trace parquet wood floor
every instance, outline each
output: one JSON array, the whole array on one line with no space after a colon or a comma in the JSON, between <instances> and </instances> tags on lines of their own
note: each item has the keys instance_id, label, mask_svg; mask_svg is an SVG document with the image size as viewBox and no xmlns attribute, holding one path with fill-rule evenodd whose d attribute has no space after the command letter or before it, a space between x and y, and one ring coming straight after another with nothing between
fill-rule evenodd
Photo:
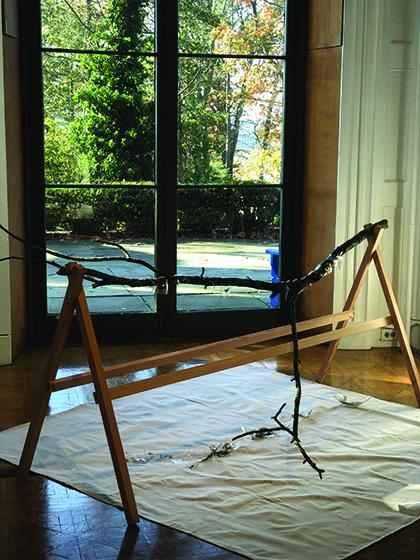
<instances>
[{"instance_id":1,"label":"parquet wood floor","mask_svg":"<svg viewBox=\"0 0 420 560\"><path fill-rule=\"evenodd\" d=\"M33 475L26 484L17 484L10 472L10 465L0 463L0 558L6 560L98 559L185 560L234 560L242 557L177 531L142 519L139 528L126 528L124 516L119 510L42 477ZM415 400L398 348L366 351L339 351L326 384L373 395L380 398L414 406ZM29 421L46 353L42 348L25 352L13 365L0 367L0 430ZM353 556L352 560L410 560L420 557L420 521ZM104 360L108 365L135 358L173 350L190 344L169 344L157 343L152 345L107 347L102 349ZM49 411L57 412L92 400L90 387L86 386L53 394ZM313 379L319 367L323 349L319 347L301 351L302 376ZM67 375L85 370L83 349L71 348L66 350L60 374ZM279 371L292 372L291 356L283 356L277 360L266 360L263 364L277 367ZM233 355L235 351L229 351L222 356Z\"/></svg>"}]
</instances>

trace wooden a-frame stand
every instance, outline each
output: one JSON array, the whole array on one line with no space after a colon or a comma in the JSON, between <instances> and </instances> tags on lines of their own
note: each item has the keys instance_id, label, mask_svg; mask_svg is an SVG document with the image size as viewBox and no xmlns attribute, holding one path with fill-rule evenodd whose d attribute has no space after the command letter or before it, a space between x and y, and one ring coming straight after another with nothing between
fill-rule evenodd
<instances>
[{"instance_id":1,"label":"wooden a-frame stand","mask_svg":"<svg viewBox=\"0 0 420 560\"><path fill-rule=\"evenodd\" d=\"M68 263L69 282L56 329L34 415L29 427L17 472L18 479L23 480L28 476L47 411L51 392L66 389L93 382L96 402L99 406L126 518L128 525L137 524L139 517L127 465L111 399L121 397L215 372L263 359L287 353L292 351L292 343L288 341L228 358L222 359L147 379L133 382L108 389L106 379L206 355L212 352L242 347L259 342L290 336L292 327L285 326L156 356L104 368L82 284L85 268L75 263ZM322 382L330 368L341 338L390 325L394 327L419 407L420 405L420 378L389 278L385 270L379 247L382 229L377 228L368 241L368 245L342 312L303 321L297 324L297 332L304 332L323 326L337 324L334 330L300 338L299 349L330 342L316 380ZM353 317L355 304L372 260L376 268L390 315L373 320L346 326ZM91 371L77 375L55 379L68 335L74 311L76 312Z\"/></svg>"}]
</instances>

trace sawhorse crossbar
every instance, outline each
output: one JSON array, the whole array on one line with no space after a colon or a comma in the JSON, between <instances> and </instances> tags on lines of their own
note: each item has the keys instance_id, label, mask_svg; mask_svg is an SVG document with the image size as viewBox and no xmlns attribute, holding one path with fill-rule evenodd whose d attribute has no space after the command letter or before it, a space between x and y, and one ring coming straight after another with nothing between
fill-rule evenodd
<instances>
[{"instance_id":1,"label":"sawhorse crossbar","mask_svg":"<svg viewBox=\"0 0 420 560\"><path fill-rule=\"evenodd\" d=\"M291 352L293 348L290 341L282 342L270 347L253 350L237 356L225 358L147 379L132 382L119 386L108 388L107 379L207 355L213 352L239 348L266 341L291 336L291 326L284 326L271 329L125 363L104 368L83 287L84 268L75 262L66 265L68 273L68 285L46 366L34 415L30 424L17 472L18 480L28 477L47 411L51 392L75 387L93 382L95 390L95 401L99 406L127 522L130 526L138 522L139 516L112 402L113 399L140 392ZM420 406L420 378L389 278L385 269L379 246L383 230L377 228L369 239L367 248L342 312L311 319L297 323L298 334L336 324L336 328L330 331L299 338L299 348L302 349L329 342L317 379L321 383L330 369L341 338L392 325L394 326L418 405ZM372 261L375 266L389 311L388 316L347 326L354 315L355 304ZM57 373L68 336L74 311L77 315L90 370L77 375L56 379Z\"/></svg>"}]
</instances>

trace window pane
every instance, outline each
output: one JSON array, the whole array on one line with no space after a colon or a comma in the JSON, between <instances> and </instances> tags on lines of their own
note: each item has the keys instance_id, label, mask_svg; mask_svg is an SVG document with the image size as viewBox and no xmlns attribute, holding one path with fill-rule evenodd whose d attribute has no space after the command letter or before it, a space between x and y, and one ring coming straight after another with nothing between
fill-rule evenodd
<instances>
[{"instance_id":1,"label":"window pane","mask_svg":"<svg viewBox=\"0 0 420 560\"><path fill-rule=\"evenodd\" d=\"M155 191L151 189L126 188L114 189L60 189L48 188L46 192L46 225L47 245L49 249L61 252L71 257L78 256L124 256L120 249L105 244L101 240L121 243L131 256L145 260L150 264L154 264L154 235ZM127 286L106 286L93 289L90 282L84 282L90 310L95 313L124 313L151 312L155 310L154 293L153 288L131 288ZM123 277L153 277L153 272L142 266L121 261L86 263L85 266ZM56 274L56 268L47 264L48 313L59 313L67 284L66 278ZM68 260L49 255L47 259L63 264Z\"/></svg>"},{"instance_id":2,"label":"window pane","mask_svg":"<svg viewBox=\"0 0 420 560\"><path fill-rule=\"evenodd\" d=\"M178 173L179 182L185 184L235 183L241 182L279 183L281 174L283 95L284 64L280 61L248 59L222 59L182 58L179 62L180 83L179 90L179 113L180 117L179 134Z\"/></svg>"},{"instance_id":3,"label":"window pane","mask_svg":"<svg viewBox=\"0 0 420 560\"><path fill-rule=\"evenodd\" d=\"M59 184L98 183L135 183L154 182L154 57L63 54L59 53L43 53L44 116L45 179L47 183Z\"/></svg>"},{"instance_id":4,"label":"window pane","mask_svg":"<svg viewBox=\"0 0 420 560\"><path fill-rule=\"evenodd\" d=\"M272 188L238 188L225 189L213 188L180 190L178 194L178 274L193 275L200 275L204 266L206 276L250 278L272 282L271 265L273 260L274 273L278 275L278 256L274 254L272 260L267 248L278 254L279 240L280 189ZM184 311L206 311L228 309L264 309L275 305L268 292L241 287L217 287L205 289L201 286L178 284L177 289L177 309Z\"/></svg>"},{"instance_id":5,"label":"window pane","mask_svg":"<svg viewBox=\"0 0 420 560\"><path fill-rule=\"evenodd\" d=\"M118 0L41 0L42 26L42 47L91 50L140 51L154 51L154 0L133 0L123 3Z\"/></svg>"},{"instance_id":6,"label":"window pane","mask_svg":"<svg viewBox=\"0 0 420 560\"><path fill-rule=\"evenodd\" d=\"M210 2L206 0L180 0L179 27L179 47L181 53L210 53L251 55L282 55L284 51L284 0L214 0Z\"/></svg>"}]
</instances>

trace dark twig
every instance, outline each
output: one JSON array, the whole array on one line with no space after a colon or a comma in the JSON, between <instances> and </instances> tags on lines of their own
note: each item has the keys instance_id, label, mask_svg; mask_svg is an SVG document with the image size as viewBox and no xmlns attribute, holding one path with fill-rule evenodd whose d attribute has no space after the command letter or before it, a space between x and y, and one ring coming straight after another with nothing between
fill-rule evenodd
<instances>
[{"instance_id":1,"label":"dark twig","mask_svg":"<svg viewBox=\"0 0 420 560\"><path fill-rule=\"evenodd\" d=\"M279 419L280 415L287 403L283 403L279 410L272 418L278 425L278 427L265 427L253 430L247 431L233 437L232 442L247 436L260 437L266 437L270 436L277 431L284 431L292 436L292 443L296 445L300 452L304 460L303 463L308 463L318 474L321 480L325 469L319 468L306 451L302 445L299 438L295 436L294 431L284 424Z\"/></svg>"},{"instance_id":2,"label":"dark twig","mask_svg":"<svg viewBox=\"0 0 420 560\"><path fill-rule=\"evenodd\" d=\"M134 287L149 286L160 284L168 283L198 285L205 286L230 286L249 287L258 290L271 291L271 297L279 294L285 287L290 294L297 295L307 287L317 282L333 271L336 261L357 245L371 236L377 228L388 228L387 220L382 220L360 231L349 240L335 248L329 256L312 271L304 276L290 280L281 281L274 283L252 280L248 278L233 278L207 277L203 275L203 270L201 276L191 276L183 275L168 277L158 272L155 268L139 259L121 259L117 257L98 257L90 259L81 259L66 255L58 254L58 256L79 261L112 260L121 260L141 264L157 273L163 279L154 279L155 283L150 279L136 279L98 273L99 282L94 287L109 285L117 285L122 284ZM98 272L90 268L90 273ZM0 228L7 232L1 225Z\"/></svg>"},{"instance_id":3,"label":"dark twig","mask_svg":"<svg viewBox=\"0 0 420 560\"><path fill-rule=\"evenodd\" d=\"M48 249L40 249L48 254L61 258L77 262L112 262L118 261L127 262L143 266L146 268L159 275L162 275L157 268L150 264L145 260L131 257L130 258L124 257L112 256L86 257L82 257L64 254L59 252Z\"/></svg>"},{"instance_id":4,"label":"dark twig","mask_svg":"<svg viewBox=\"0 0 420 560\"><path fill-rule=\"evenodd\" d=\"M277 412L272 418L279 426L280 428L288 433L293 437L293 431L281 422L280 422L279 418L283 410L286 406L286 403L283 403Z\"/></svg>"},{"instance_id":5,"label":"dark twig","mask_svg":"<svg viewBox=\"0 0 420 560\"><path fill-rule=\"evenodd\" d=\"M112 242L105 240L100 241L104 244L111 246L113 246L121 250L125 256L129 259L131 259L132 258L130 254L120 243Z\"/></svg>"},{"instance_id":6,"label":"dark twig","mask_svg":"<svg viewBox=\"0 0 420 560\"><path fill-rule=\"evenodd\" d=\"M281 413L285 405L284 403L273 419L281 428L289 433L292 437L292 443L296 444L304 459L304 463L308 463L318 474L321 479L325 470L318 467L308 454L300 442L299 431L300 406L302 393L301 380L299 364L299 359L298 338L296 322L296 303L298 296L298 292L294 293L293 290L289 290L290 306L290 323L292 332L293 350L293 363L294 379L296 390L294 403L293 422L292 430L283 424L279 419Z\"/></svg>"},{"instance_id":7,"label":"dark twig","mask_svg":"<svg viewBox=\"0 0 420 560\"><path fill-rule=\"evenodd\" d=\"M59 275L68 275L68 270L66 266L61 265L58 263L54 261L48 261L48 265L50 265L54 267L59 269L57 273ZM83 277L83 279L92 283L94 285L97 279L96 278L91 276L86 272L90 269L85 269L85 273ZM94 271L95 273L98 271Z\"/></svg>"},{"instance_id":8,"label":"dark twig","mask_svg":"<svg viewBox=\"0 0 420 560\"><path fill-rule=\"evenodd\" d=\"M297 295L309 286L317 282L332 272L337 261L348 252L363 241L369 239L377 229L384 229L388 228L388 224L387 220L382 220L364 228L348 240L335 248L326 259L319 264L317 266L314 270L302 277L283 282Z\"/></svg>"},{"instance_id":9,"label":"dark twig","mask_svg":"<svg viewBox=\"0 0 420 560\"><path fill-rule=\"evenodd\" d=\"M119 257L115 256L103 257L82 257L70 255L48 249L44 247L31 243L11 232L4 226L0 223L0 229L14 239L22 243L32 249L43 253L48 254L71 261L84 262L100 262L121 261L141 265L159 275L164 275L157 268L142 259L139 259L131 257Z\"/></svg>"},{"instance_id":10,"label":"dark twig","mask_svg":"<svg viewBox=\"0 0 420 560\"><path fill-rule=\"evenodd\" d=\"M281 429L289 433L293 437L292 441L298 448L302 455L304 459L303 464L308 463L318 474L321 480L323 474L325 470L318 467L308 454L301 444L299 438L296 438L292 430L283 424L278 418L282 408L278 412L273 418L276 423L278 424Z\"/></svg>"},{"instance_id":11,"label":"dark twig","mask_svg":"<svg viewBox=\"0 0 420 560\"><path fill-rule=\"evenodd\" d=\"M177 275L172 278L178 283L183 284L199 285L207 287L222 286L227 286L250 287L259 290L263 290L271 292L273 291L274 287L273 283L264 281L254 280L248 278L226 277L193 276L181 275ZM280 283L279 285L279 292L280 290Z\"/></svg>"},{"instance_id":12,"label":"dark twig","mask_svg":"<svg viewBox=\"0 0 420 560\"><path fill-rule=\"evenodd\" d=\"M160 276L153 278L131 278L118 276L94 269L86 268L86 274L96 277L93 288L110 285L126 285L132 287L144 287L148 286L161 288L167 283L172 285L181 284L185 284L200 285L205 287L212 286L237 286L269 291L273 291L273 284L269 282L259 281L246 278L209 277L203 276L179 276L175 275L171 277ZM57 273L61 275L67 275L70 273L64 268Z\"/></svg>"},{"instance_id":13,"label":"dark twig","mask_svg":"<svg viewBox=\"0 0 420 560\"><path fill-rule=\"evenodd\" d=\"M68 7L82 26L83 27L90 33L94 34L94 29L93 29L85 22L83 20L72 6L70 2L68 0L64 0L64 2Z\"/></svg>"},{"instance_id":14,"label":"dark twig","mask_svg":"<svg viewBox=\"0 0 420 560\"><path fill-rule=\"evenodd\" d=\"M234 449L231 442L227 441L228 442L223 442L217 445L209 446L210 452L203 458L197 462L202 463L214 457L220 458L225 456L231 453ZM192 463L189 468L193 469L197 464L197 463Z\"/></svg>"},{"instance_id":15,"label":"dark twig","mask_svg":"<svg viewBox=\"0 0 420 560\"><path fill-rule=\"evenodd\" d=\"M291 294L290 299L290 322L292 334L293 352L293 365L294 379L296 390L294 405L293 424L293 436L295 440L299 441L299 415L302 391L301 386L301 380L299 366L298 339L296 323L296 306L297 294Z\"/></svg>"},{"instance_id":16,"label":"dark twig","mask_svg":"<svg viewBox=\"0 0 420 560\"><path fill-rule=\"evenodd\" d=\"M293 354L293 367L294 375L293 379L295 383L296 389L294 404L293 421L293 427L291 429L278 419L286 405L284 402L272 419L279 425L275 428L270 428L264 427L256 430L252 430L235 436L231 441L250 435L258 437L266 437L276 431L284 431L288 433L292 436L292 441L298 448L302 455L304 460L304 464L307 463L316 471L321 479L325 470L318 467L306 451L300 442L299 431L300 406L302 394L301 379L299 365L298 338L296 322L296 303L299 293L289 288L288 295L290 302L290 322L292 334Z\"/></svg>"},{"instance_id":17,"label":"dark twig","mask_svg":"<svg viewBox=\"0 0 420 560\"><path fill-rule=\"evenodd\" d=\"M79 257L65 254L47 249L30 243L11 232L0 223L0 229L13 238L36 250L69 260L80 262L123 261L141 265L170 281L177 283L186 283L209 286L235 285L270 291L273 296L279 293L285 287L292 292L297 295L307 287L315 283L333 271L336 261L346 253L364 240L369 238L377 228L388 228L387 220L382 220L362 230L346 242L340 245L321 263L312 271L303 277L272 283L241 278L213 278L201 276L174 276L170 278L142 259L115 257ZM101 281L98 285L105 285L124 284L132 286L143 286L150 285L151 279L136 279L107 275L106 279L98 275Z\"/></svg>"},{"instance_id":18,"label":"dark twig","mask_svg":"<svg viewBox=\"0 0 420 560\"><path fill-rule=\"evenodd\" d=\"M279 427L262 427L262 428L251 430L241 433L237 435L232 438L232 441L235 441L241 438L249 436L260 437L266 437L270 436L274 433L272 432L283 430L283 428Z\"/></svg>"},{"instance_id":19,"label":"dark twig","mask_svg":"<svg viewBox=\"0 0 420 560\"><path fill-rule=\"evenodd\" d=\"M7 256L9 257L4 257L0 258L0 262L2 262L14 260L18 260L25 261L27 260L26 257L16 256Z\"/></svg>"}]
</instances>

